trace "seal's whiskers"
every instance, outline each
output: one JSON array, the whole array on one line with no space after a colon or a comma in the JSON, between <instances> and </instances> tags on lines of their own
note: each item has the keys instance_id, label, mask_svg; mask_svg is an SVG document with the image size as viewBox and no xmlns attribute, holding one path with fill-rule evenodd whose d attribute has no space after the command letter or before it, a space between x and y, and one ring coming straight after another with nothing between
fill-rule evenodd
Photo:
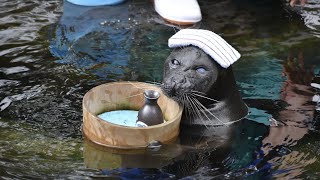
<instances>
[{"instance_id":1,"label":"seal's whiskers","mask_svg":"<svg viewBox=\"0 0 320 180\"><path fill-rule=\"evenodd\" d=\"M201 112L201 110L199 106L197 105L196 100L195 98L189 97L189 99L193 106L192 106L195 112L198 116L205 126L206 127L207 127L205 122L202 117Z\"/></svg>"},{"instance_id":2,"label":"seal's whiskers","mask_svg":"<svg viewBox=\"0 0 320 180\"><path fill-rule=\"evenodd\" d=\"M195 115L194 114L189 101L186 95L182 96L184 97L184 102L183 102L185 105L186 109L188 113L189 118L190 117L193 117L194 118ZM189 119L191 124L192 122L192 120L194 119L190 118Z\"/></svg>"},{"instance_id":3,"label":"seal's whiskers","mask_svg":"<svg viewBox=\"0 0 320 180\"><path fill-rule=\"evenodd\" d=\"M196 93L201 94L205 96L206 94L206 93L194 90L190 91L193 93Z\"/></svg>"},{"instance_id":4,"label":"seal's whiskers","mask_svg":"<svg viewBox=\"0 0 320 180\"><path fill-rule=\"evenodd\" d=\"M212 121L211 120L208 116L207 113L202 110L203 109L196 100L198 99L194 98L193 98L195 102L196 107L197 107L199 112L200 112L205 116L208 121ZM205 126L207 127L206 124ZM205 122L204 120L203 122Z\"/></svg>"},{"instance_id":5,"label":"seal's whiskers","mask_svg":"<svg viewBox=\"0 0 320 180\"><path fill-rule=\"evenodd\" d=\"M160 87L161 85L161 83L153 81L154 82L150 81L145 81L145 83L154 85Z\"/></svg>"},{"instance_id":6,"label":"seal's whiskers","mask_svg":"<svg viewBox=\"0 0 320 180\"><path fill-rule=\"evenodd\" d=\"M183 102L182 100L183 107L186 111L188 115L188 117L194 116L192 113L191 115L192 111L190 108L192 108L190 106L190 102L188 100L186 95L184 95L182 96L183 100ZM189 118L190 122L191 124L192 122L192 118Z\"/></svg>"},{"instance_id":7,"label":"seal's whiskers","mask_svg":"<svg viewBox=\"0 0 320 180\"><path fill-rule=\"evenodd\" d=\"M197 94L193 92L191 94L192 96L196 96L206 99L216 102L220 102L219 101L208 97L203 95Z\"/></svg>"},{"instance_id":8,"label":"seal's whiskers","mask_svg":"<svg viewBox=\"0 0 320 180\"><path fill-rule=\"evenodd\" d=\"M189 96L186 96L186 100L187 99L189 104L189 108L192 114L193 117L194 118L189 121L191 122L199 116L199 115L196 110L195 108L196 108L193 101L191 100Z\"/></svg>"},{"instance_id":9,"label":"seal's whiskers","mask_svg":"<svg viewBox=\"0 0 320 180\"><path fill-rule=\"evenodd\" d=\"M187 114L189 115L187 116L191 116L190 111L189 103L188 100L187 100L185 95L183 95L181 100L183 107L183 109L185 109Z\"/></svg>"},{"instance_id":10,"label":"seal's whiskers","mask_svg":"<svg viewBox=\"0 0 320 180\"><path fill-rule=\"evenodd\" d=\"M221 125L223 125L227 124L225 123L217 117L211 112L203 105L196 99L195 98L195 102L196 102L206 111L216 119L220 122L223 124Z\"/></svg>"},{"instance_id":11,"label":"seal's whiskers","mask_svg":"<svg viewBox=\"0 0 320 180\"><path fill-rule=\"evenodd\" d=\"M146 90L142 88L137 86L137 85L134 84L129 81L127 82L129 83L136 88L143 90Z\"/></svg>"},{"instance_id":12,"label":"seal's whiskers","mask_svg":"<svg viewBox=\"0 0 320 180\"><path fill-rule=\"evenodd\" d=\"M210 120L210 119L204 111L203 112L201 105L200 107L196 100L196 98L194 98L190 97L194 103L193 103L195 107L196 108L199 115L200 120L201 120L206 128L208 128L208 127L205 120L201 117L205 116L209 122ZM202 114L204 115L201 115Z\"/></svg>"},{"instance_id":13,"label":"seal's whiskers","mask_svg":"<svg viewBox=\"0 0 320 180\"><path fill-rule=\"evenodd\" d=\"M129 81L127 82L129 83L136 88L144 91L149 90L156 90L153 88L147 88L147 86L142 84L137 85ZM128 96L127 98L130 98L142 95L143 96L144 92L142 92L140 93ZM142 97L141 101L145 101L144 100ZM146 84L150 84L152 83L144 83ZM159 87L160 85L155 85L157 86ZM161 89L158 91L162 91ZM153 85L154 85L156 84L152 84Z\"/></svg>"},{"instance_id":14,"label":"seal's whiskers","mask_svg":"<svg viewBox=\"0 0 320 180\"><path fill-rule=\"evenodd\" d=\"M145 86L142 84L141 84L138 86L129 81L127 82L129 83L133 86L138 89L145 90L155 90L152 88L145 88L143 87L147 87ZM147 82L146 84L148 84ZM151 84L150 82L149 84ZM153 83L153 85L154 85L154 84Z\"/></svg>"},{"instance_id":15,"label":"seal's whiskers","mask_svg":"<svg viewBox=\"0 0 320 180\"><path fill-rule=\"evenodd\" d=\"M198 115L196 111L195 107L193 103L187 95L186 97L188 101L191 113L192 113L193 119L190 120L191 124L192 122L192 121L198 117Z\"/></svg>"},{"instance_id":16,"label":"seal's whiskers","mask_svg":"<svg viewBox=\"0 0 320 180\"><path fill-rule=\"evenodd\" d=\"M143 95L143 93L140 93L126 97L129 98L138 96Z\"/></svg>"}]
</instances>

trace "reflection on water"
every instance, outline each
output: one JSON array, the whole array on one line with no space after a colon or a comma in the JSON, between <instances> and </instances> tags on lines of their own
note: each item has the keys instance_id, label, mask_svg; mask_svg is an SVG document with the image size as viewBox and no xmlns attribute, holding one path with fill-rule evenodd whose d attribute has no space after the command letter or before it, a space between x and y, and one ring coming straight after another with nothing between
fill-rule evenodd
<instances>
[{"instance_id":1,"label":"reflection on water","mask_svg":"<svg viewBox=\"0 0 320 180\"><path fill-rule=\"evenodd\" d=\"M319 18L320 11L320 7L319 0L309 0L307 4L301 9L301 15L304 19L304 23L307 27L311 29L313 34L317 37L320 37L320 16Z\"/></svg>"},{"instance_id":2,"label":"reflection on water","mask_svg":"<svg viewBox=\"0 0 320 180\"><path fill-rule=\"evenodd\" d=\"M84 152L83 154L84 158L84 162L87 167L95 169L104 169L127 168L160 168L169 163L171 159L177 156L182 154L184 150L183 151L182 147L174 144L164 145L164 148L162 148L158 151L154 151L151 149L143 149L129 150L113 149L105 147L99 146L86 139L84 141Z\"/></svg>"},{"instance_id":3,"label":"reflection on water","mask_svg":"<svg viewBox=\"0 0 320 180\"><path fill-rule=\"evenodd\" d=\"M162 62L168 52L166 45L167 40L174 30L165 26L155 25L151 18L154 16L151 2L150 4L139 2L131 3L130 2L115 6L87 7L78 6L65 2L63 8L64 12L58 24L53 31L53 39L51 39L50 51L57 57L59 63L72 64L80 68L86 69L91 73L110 80L129 79L133 80L142 79L147 79L151 81L161 81L162 67ZM142 69L147 70L144 72L136 72Z\"/></svg>"},{"instance_id":4,"label":"reflection on water","mask_svg":"<svg viewBox=\"0 0 320 180\"><path fill-rule=\"evenodd\" d=\"M58 0L11 1L3 0L0 15L0 178L32 179L36 178L85 179L105 177L139 178L144 177L163 179L177 177L229 179L241 177L251 179L272 178L287 179L300 178L318 179L320 170L319 133L319 112L314 112L314 104L310 102L314 92L309 85L314 75L319 75L320 65L318 48L320 44L319 33L319 1L312 0L304 7L291 8L280 1L255 1L251 0L213 1L199 0L204 20L195 26L212 30L221 35L242 53L242 58L232 67L241 92L252 113L239 127L228 146L217 147L215 143L201 144L196 148L177 144L165 145L158 151L145 150L141 152L116 152L94 147L82 140L81 127L82 115L81 104L83 95L91 88L106 82L124 80L160 82L162 78L163 63L170 51L167 46L167 39L180 27L169 26L154 12L152 2L140 0L130 1L117 6L82 7Z\"/></svg>"},{"instance_id":5,"label":"reflection on water","mask_svg":"<svg viewBox=\"0 0 320 180\"><path fill-rule=\"evenodd\" d=\"M293 178L302 174L304 170L303 168L308 165L316 162L316 157L305 155L304 152L299 153L299 152L290 150L289 147L297 144L298 140L302 139L308 132L308 125L312 122L315 107L310 102L313 93L310 86L311 81L314 76L312 67L305 67L303 54L300 50L296 57L293 52L290 52L287 59L283 63L283 75L287 77L282 87L281 100L285 101L288 105L284 110L280 111L277 118L280 123L280 127L271 127L268 136L264 138L263 143L268 145L263 148L266 153L266 157L276 149L279 147L285 151L281 156L268 160L275 170L273 173L274 177L279 178Z\"/></svg>"}]
</instances>

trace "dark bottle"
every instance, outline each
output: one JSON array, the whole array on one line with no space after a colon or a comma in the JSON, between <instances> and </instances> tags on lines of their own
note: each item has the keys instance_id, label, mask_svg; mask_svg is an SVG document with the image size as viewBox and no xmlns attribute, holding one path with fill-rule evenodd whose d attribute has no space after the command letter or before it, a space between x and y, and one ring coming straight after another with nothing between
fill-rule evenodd
<instances>
[{"instance_id":1,"label":"dark bottle","mask_svg":"<svg viewBox=\"0 0 320 180\"><path fill-rule=\"evenodd\" d=\"M164 122L163 115L160 107L157 103L158 98L160 97L160 93L156 91L152 90L146 90L144 93L145 99L145 103L141 109L139 110L138 115L137 125L138 127L142 127L146 125L149 126L160 124Z\"/></svg>"}]
</instances>

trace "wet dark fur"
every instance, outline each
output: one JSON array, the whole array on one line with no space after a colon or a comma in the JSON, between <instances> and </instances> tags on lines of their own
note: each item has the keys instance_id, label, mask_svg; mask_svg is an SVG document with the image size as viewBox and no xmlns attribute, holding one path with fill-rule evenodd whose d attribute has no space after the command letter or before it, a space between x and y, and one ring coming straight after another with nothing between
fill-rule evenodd
<instances>
[{"instance_id":1,"label":"wet dark fur","mask_svg":"<svg viewBox=\"0 0 320 180\"><path fill-rule=\"evenodd\" d=\"M168 96L174 99L185 107L182 120L182 125L190 128L197 129L190 132L207 136L228 136L230 130L232 130L233 125L222 125L221 121L225 123L236 121L245 117L248 112L248 108L242 100L238 91L234 77L232 67L225 69L218 64L209 56L199 48L192 46L174 49L165 62L164 73L162 87L163 92ZM196 113L191 110L195 108L195 104L203 110L202 105L210 111L211 112L204 111ZM192 95L193 92L197 92L197 94L205 95L208 98L201 97L196 95ZM190 100L192 98L196 99L191 103L187 103L186 99ZM199 105L196 101L203 104ZM214 99L220 102L214 102Z\"/></svg>"}]
</instances>

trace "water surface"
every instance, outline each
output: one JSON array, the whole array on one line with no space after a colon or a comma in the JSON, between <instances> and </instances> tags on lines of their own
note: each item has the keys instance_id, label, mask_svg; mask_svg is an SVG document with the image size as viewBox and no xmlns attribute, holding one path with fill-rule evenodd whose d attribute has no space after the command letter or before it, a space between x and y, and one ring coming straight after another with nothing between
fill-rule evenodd
<instances>
[{"instance_id":1,"label":"water surface","mask_svg":"<svg viewBox=\"0 0 320 180\"><path fill-rule=\"evenodd\" d=\"M81 132L83 95L92 88L105 82L123 81L162 82L163 62L171 50L167 47L167 39L180 28L167 24L155 13L151 2L139 0L131 1L116 6L90 7L81 7L59 0L10 1L2 0L0 10L0 179L36 179L60 178L65 179L91 179L103 176L114 177L140 178L145 177L163 179L177 177L231 179L235 177L244 178L288 178L317 179L320 174L319 150L320 146L318 126L319 114L314 109L316 104L309 101L316 92L309 87L313 77L319 75L320 66L319 11L319 1L309 0L308 6L291 8L281 1L225 0L212 1L206 0L199 0L204 20L193 27L208 29L220 34L242 54L242 58L234 64L233 68L236 79L243 97L250 107L251 114L238 130L241 136L235 137L232 147L226 150L209 147L195 151L181 148L175 144L168 145L158 151L149 151L119 154L111 150L97 148L84 141ZM275 128L269 128L273 123L272 118L288 125ZM172 163L173 157L179 157Z\"/></svg>"}]
</instances>

